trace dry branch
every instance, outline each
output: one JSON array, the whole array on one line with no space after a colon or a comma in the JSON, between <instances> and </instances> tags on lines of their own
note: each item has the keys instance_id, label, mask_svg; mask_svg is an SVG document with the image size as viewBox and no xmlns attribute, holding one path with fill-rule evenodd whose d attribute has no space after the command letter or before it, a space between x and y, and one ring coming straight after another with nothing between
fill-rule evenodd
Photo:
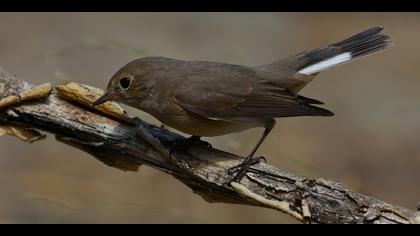
<instances>
[{"instance_id":1,"label":"dry branch","mask_svg":"<svg viewBox=\"0 0 420 236\"><path fill-rule=\"evenodd\" d=\"M353 192L339 183L318 179L305 178L263 163L256 165L239 184L226 184L231 177L227 173L228 168L237 164L241 161L240 157L199 144L190 147L188 153L177 153L169 158L168 151L174 140L182 139L183 137L142 121L129 118L122 110L110 103L100 108L100 111L93 109L88 105L100 95L97 88L75 84L60 87L50 94L48 90L33 90L31 85L10 75L4 71L0 70L0 118L0 135L9 134L17 136L26 141L35 140L43 137L39 131L55 134L57 140L89 153L107 165L124 170L136 171L140 165L144 164L169 174L181 181L209 202L218 202L244 204L274 209L285 213L302 222L329 223L420 223L420 213L383 202L374 198ZM21 94L31 94L29 98L22 99Z\"/></svg>"}]
</instances>

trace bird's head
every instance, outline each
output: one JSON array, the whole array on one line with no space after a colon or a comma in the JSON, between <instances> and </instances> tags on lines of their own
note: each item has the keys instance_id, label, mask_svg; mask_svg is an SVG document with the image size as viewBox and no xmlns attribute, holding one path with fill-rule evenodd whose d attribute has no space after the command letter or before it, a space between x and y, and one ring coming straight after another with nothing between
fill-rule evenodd
<instances>
[{"instance_id":1,"label":"bird's head","mask_svg":"<svg viewBox=\"0 0 420 236\"><path fill-rule=\"evenodd\" d=\"M108 84L105 94L94 102L93 107L104 103L108 101L114 101L123 103L137 108L139 105L149 93L156 83L157 74L152 72L160 72L160 63L156 63L152 58L141 58L143 59L134 60L123 67L113 75Z\"/></svg>"}]
</instances>

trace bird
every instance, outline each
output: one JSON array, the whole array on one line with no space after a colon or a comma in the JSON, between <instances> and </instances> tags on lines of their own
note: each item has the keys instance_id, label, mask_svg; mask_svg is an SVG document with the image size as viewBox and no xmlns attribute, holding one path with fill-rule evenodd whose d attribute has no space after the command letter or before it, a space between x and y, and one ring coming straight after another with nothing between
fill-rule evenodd
<instances>
[{"instance_id":1,"label":"bird","mask_svg":"<svg viewBox=\"0 0 420 236\"><path fill-rule=\"evenodd\" d=\"M276 124L275 118L306 116L334 116L333 112L321 107L324 103L318 100L300 95L299 92L321 72L334 67L386 49L391 45L390 36L383 33L384 29L380 25L362 31L344 40L320 48L302 51L270 63L256 66L246 66L226 63L205 61L190 61L174 59L163 57L144 57L130 62L117 71L111 78L103 95L92 104L96 106L108 101L120 102L148 113L164 124L177 130L190 135L189 141L198 140L202 137L213 137L238 132L257 127L264 128L263 132L252 151L245 157L241 164L231 167L228 171L229 175L234 175L230 182L240 182L252 166L265 158L253 157Z\"/></svg>"}]
</instances>

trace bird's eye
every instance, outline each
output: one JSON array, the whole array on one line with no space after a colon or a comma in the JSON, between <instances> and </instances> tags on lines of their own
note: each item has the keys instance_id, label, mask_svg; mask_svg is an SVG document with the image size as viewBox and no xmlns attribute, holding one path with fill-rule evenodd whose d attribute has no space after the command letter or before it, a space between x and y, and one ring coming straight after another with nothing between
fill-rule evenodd
<instances>
[{"instance_id":1,"label":"bird's eye","mask_svg":"<svg viewBox=\"0 0 420 236\"><path fill-rule=\"evenodd\" d=\"M125 90L127 90L130 86L131 82L131 78L126 77L121 79L120 80L119 82L121 87L122 88Z\"/></svg>"}]
</instances>

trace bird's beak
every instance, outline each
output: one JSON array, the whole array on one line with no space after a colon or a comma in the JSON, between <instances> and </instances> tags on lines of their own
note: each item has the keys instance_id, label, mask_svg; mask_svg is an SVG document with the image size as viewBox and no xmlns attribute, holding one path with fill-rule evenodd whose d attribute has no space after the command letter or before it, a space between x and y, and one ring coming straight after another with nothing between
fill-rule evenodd
<instances>
[{"instance_id":1,"label":"bird's beak","mask_svg":"<svg viewBox=\"0 0 420 236\"><path fill-rule=\"evenodd\" d=\"M106 102L110 100L111 99L111 95L110 95L107 93L106 93L98 99L91 105L96 106L97 106Z\"/></svg>"}]
</instances>

